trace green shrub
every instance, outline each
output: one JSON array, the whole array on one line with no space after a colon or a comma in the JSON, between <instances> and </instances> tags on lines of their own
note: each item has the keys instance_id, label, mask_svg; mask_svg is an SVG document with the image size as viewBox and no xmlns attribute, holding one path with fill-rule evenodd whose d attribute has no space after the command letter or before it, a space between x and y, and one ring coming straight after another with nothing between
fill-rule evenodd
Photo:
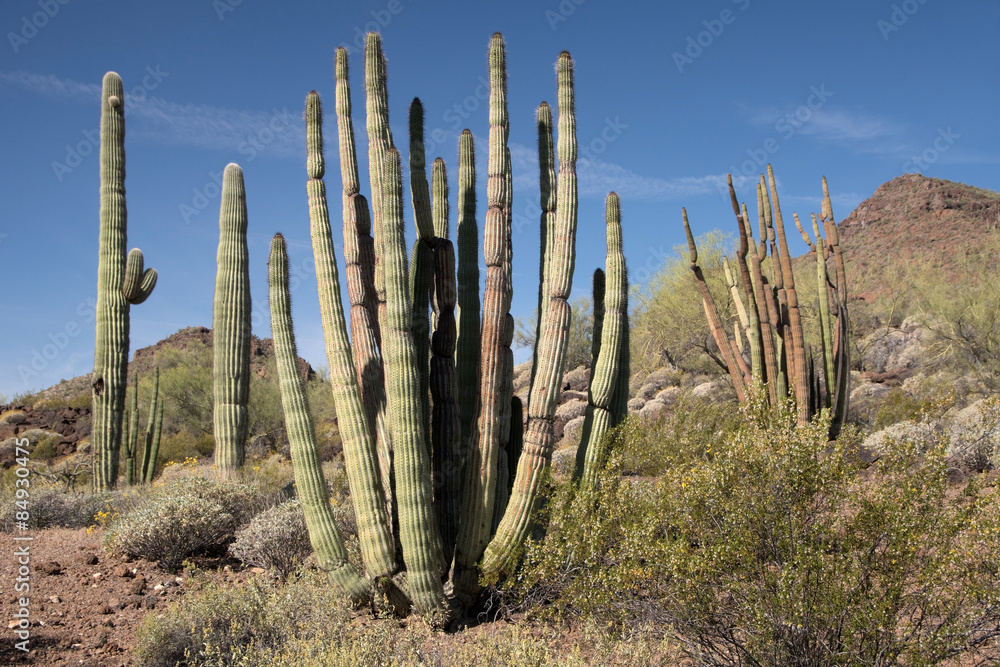
<instances>
[{"instance_id":1,"label":"green shrub","mask_svg":"<svg viewBox=\"0 0 1000 667\"><path fill-rule=\"evenodd\" d=\"M115 508L118 514L111 522L104 540L105 549L111 554L156 561L163 569L175 571L187 557L209 550L220 550L233 540L237 529L248 522L259 512L276 502L275 496L261 495L252 485L216 482L200 477L181 477L166 485L153 489L149 494L133 496L130 507Z\"/></svg>"},{"instance_id":2,"label":"green shrub","mask_svg":"<svg viewBox=\"0 0 1000 667\"><path fill-rule=\"evenodd\" d=\"M615 455L598 491L559 490L549 508L547 536L527 546L524 569L505 592L532 611L545 601L549 612L563 617L580 615L624 627L649 623L673 634L690 658L704 665L891 665L931 665L966 652L976 652L1000 633L1000 519L997 495L972 482L962 494L948 493L944 442L920 455L907 443L886 443L883 458L865 470L855 453L860 437L849 429L834 443L827 442L825 422L793 429L793 414L787 407L767 412L753 405L743 408L745 423L705 454L675 461L654 484L618 478Z\"/></svg>"},{"instance_id":3,"label":"green shrub","mask_svg":"<svg viewBox=\"0 0 1000 667\"><path fill-rule=\"evenodd\" d=\"M274 570L282 579L295 570L312 551L301 505L297 500L292 500L264 511L252 519L249 524L236 533L236 540L229 548L229 553L247 565Z\"/></svg>"}]
</instances>

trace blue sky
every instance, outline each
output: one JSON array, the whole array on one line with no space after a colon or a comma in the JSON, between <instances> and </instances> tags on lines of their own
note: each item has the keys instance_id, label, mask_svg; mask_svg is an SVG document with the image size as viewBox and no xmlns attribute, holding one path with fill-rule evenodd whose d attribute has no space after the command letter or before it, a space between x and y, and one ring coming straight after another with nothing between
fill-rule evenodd
<instances>
[{"instance_id":1,"label":"blue sky","mask_svg":"<svg viewBox=\"0 0 1000 667\"><path fill-rule=\"evenodd\" d=\"M1000 2L921 0L766 3L761 0L713 0L704 2L615 3L604 0L512 0L487 5L419 0L284 3L262 0L177 0L166 4L114 0L4 0L0 8L0 122L4 159L0 161L0 313L0 393L8 396L92 371L99 198L97 139L100 79L110 69L122 75L126 91L128 246L140 247L161 278L150 300L131 309L131 349L149 345L189 325L211 326L218 234L218 180L227 162L241 163L246 175L255 335L268 338L266 266L269 239L279 230L287 237L293 270L293 309L300 354L317 366L325 363L309 241L302 111L306 94L315 88L328 103L327 156L335 239L339 239L339 176L332 111L334 50L349 46L357 141L365 146L361 45L368 30L381 32L388 61L390 114L396 144L405 147L407 107L415 95L425 103L428 158L445 157L454 193L458 133L472 128L481 161L486 157L486 52L491 33L501 30L507 42L511 147L514 167L514 316L530 316L537 288L538 228L534 108L555 96L554 64L560 50L570 50L576 62L576 112L581 150L578 255L573 297L588 293L591 271L604 263L603 198L612 189L621 196L627 262L634 282L645 282L683 240L679 210L686 205L696 233L733 228L732 212L720 184L733 171L741 198L752 201L752 184L767 162L773 162L785 213L818 211L821 175L828 177L838 220L887 180L910 171L998 190L1000 171L1000 91ZM485 183L481 183L479 209L485 213Z\"/></svg>"}]
</instances>

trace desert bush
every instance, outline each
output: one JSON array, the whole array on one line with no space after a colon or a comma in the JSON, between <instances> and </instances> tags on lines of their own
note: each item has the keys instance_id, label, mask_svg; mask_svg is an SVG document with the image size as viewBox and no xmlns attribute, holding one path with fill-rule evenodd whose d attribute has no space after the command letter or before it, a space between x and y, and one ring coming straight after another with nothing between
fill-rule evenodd
<instances>
[{"instance_id":1,"label":"desert bush","mask_svg":"<svg viewBox=\"0 0 1000 667\"><path fill-rule=\"evenodd\" d=\"M159 566L169 571L176 571L185 559L210 547L218 547L232 537L238 525L234 517L226 511L220 503L188 493L179 493L159 497L140 508L122 516L112 525L104 540L104 547L109 554L156 561Z\"/></svg>"},{"instance_id":2,"label":"desert bush","mask_svg":"<svg viewBox=\"0 0 1000 667\"><path fill-rule=\"evenodd\" d=\"M234 539L236 530L247 523L258 513L275 502L274 496L261 496L254 487L244 484L215 482L201 477L194 476L179 478L146 494L135 496L128 507L115 508L118 516L110 522L103 546L109 554L156 561L164 570L175 571L187 557L209 550L221 550Z\"/></svg>"},{"instance_id":3,"label":"desert bush","mask_svg":"<svg viewBox=\"0 0 1000 667\"><path fill-rule=\"evenodd\" d=\"M674 366L693 372L725 373L726 369L707 325L701 298L691 273L687 246L674 247L674 254L666 260L665 266L629 299L634 305L631 320L631 361L633 373L643 375L663 366ZM728 322L737 315L723 277L722 258L733 251L733 238L716 231L697 238L699 259L723 320Z\"/></svg>"},{"instance_id":4,"label":"desert bush","mask_svg":"<svg viewBox=\"0 0 1000 667\"><path fill-rule=\"evenodd\" d=\"M655 483L634 483L617 475L615 456L597 491L560 488L547 510L547 536L526 546L524 569L503 593L529 610L565 617L582 616L625 627L649 623L671 632L690 658L702 665L891 665L932 665L964 653L975 654L1000 633L1000 517L997 494L974 481L961 493L947 493L945 442L930 446L921 454L911 442L885 442L882 459L866 469L855 454L860 437L850 428L834 444L827 441L826 423L819 421L806 428L792 428L793 413L787 406L770 411L751 405L743 408L744 424L713 446L713 452L677 459Z\"/></svg>"},{"instance_id":5,"label":"desert bush","mask_svg":"<svg viewBox=\"0 0 1000 667\"><path fill-rule=\"evenodd\" d=\"M271 569L283 578L295 570L312 551L301 505L295 500L278 505L259 514L251 520L249 524L236 533L236 540L229 548L229 553L247 565Z\"/></svg>"}]
</instances>

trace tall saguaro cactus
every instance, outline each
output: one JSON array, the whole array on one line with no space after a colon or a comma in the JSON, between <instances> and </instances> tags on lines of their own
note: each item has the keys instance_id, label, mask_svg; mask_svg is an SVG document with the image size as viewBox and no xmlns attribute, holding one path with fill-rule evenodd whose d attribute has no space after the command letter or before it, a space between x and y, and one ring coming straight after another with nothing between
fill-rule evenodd
<instances>
[{"instance_id":1,"label":"tall saguaro cactus","mask_svg":"<svg viewBox=\"0 0 1000 667\"><path fill-rule=\"evenodd\" d=\"M127 219L125 196L124 103L125 99L122 81L117 73L108 72L103 79L101 98L100 191L100 230L96 316L95 364L92 379L92 433L94 456L92 486L95 491L112 490L116 484L122 438L129 343L129 305L144 302L153 290L157 277L155 269L144 269L142 252L135 248L126 259Z\"/></svg>"},{"instance_id":2,"label":"tall saguaro cactus","mask_svg":"<svg viewBox=\"0 0 1000 667\"><path fill-rule=\"evenodd\" d=\"M247 210L242 168L235 164L228 164L224 172L220 216L220 237L217 261L218 265L213 312L213 372L215 459L217 467L225 473L230 473L242 466L244 460L250 376L249 365L251 322L251 312L247 239Z\"/></svg>"}]
</instances>

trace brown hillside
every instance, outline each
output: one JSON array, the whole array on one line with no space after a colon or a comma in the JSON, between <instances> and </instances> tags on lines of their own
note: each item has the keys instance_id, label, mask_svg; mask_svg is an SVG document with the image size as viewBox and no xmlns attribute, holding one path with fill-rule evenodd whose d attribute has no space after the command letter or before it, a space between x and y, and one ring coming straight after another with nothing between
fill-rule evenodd
<instances>
[{"instance_id":1,"label":"brown hillside","mask_svg":"<svg viewBox=\"0 0 1000 667\"><path fill-rule=\"evenodd\" d=\"M211 349L213 343L212 330L204 327L187 327L153 345L136 350L128 368L129 383L136 372L142 377L149 377L155 367L157 355L167 349L183 350L193 344L201 344ZM63 405L79 401L82 395L90 396L90 375L83 375L69 380L65 380L37 395L36 401L54 405ZM274 355L273 341L269 339L260 339L251 335L250 356L251 372L261 377L269 377ZM315 372L307 361L299 357L298 362L299 372L303 379L307 380L314 376Z\"/></svg>"},{"instance_id":2,"label":"brown hillside","mask_svg":"<svg viewBox=\"0 0 1000 667\"><path fill-rule=\"evenodd\" d=\"M945 277L953 279L963 272L960 262L967 257L1000 258L1000 247L996 244L994 235L1000 228L1000 193L945 180L929 178L916 174L906 174L879 186L875 193L839 223L841 245L855 276L879 276L883 267L896 262L918 263L925 269L941 270ZM861 285L856 282L850 287L854 294L879 287L863 279Z\"/></svg>"}]
</instances>

